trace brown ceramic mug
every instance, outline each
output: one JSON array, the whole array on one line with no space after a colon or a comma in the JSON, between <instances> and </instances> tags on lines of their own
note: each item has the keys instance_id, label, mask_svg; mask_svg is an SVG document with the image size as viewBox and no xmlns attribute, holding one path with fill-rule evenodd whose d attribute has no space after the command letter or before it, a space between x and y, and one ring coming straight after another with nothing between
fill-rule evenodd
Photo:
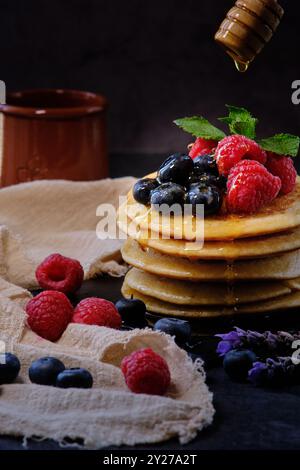
<instances>
[{"instance_id":1,"label":"brown ceramic mug","mask_svg":"<svg viewBox=\"0 0 300 470\"><path fill-rule=\"evenodd\" d=\"M103 96L85 91L52 89L36 89L7 94L7 104L0 105L3 120L2 139L0 143L1 169L0 181L2 186L40 179L97 180L108 176L107 137L106 123L107 101Z\"/></svg>"}]
</instances>

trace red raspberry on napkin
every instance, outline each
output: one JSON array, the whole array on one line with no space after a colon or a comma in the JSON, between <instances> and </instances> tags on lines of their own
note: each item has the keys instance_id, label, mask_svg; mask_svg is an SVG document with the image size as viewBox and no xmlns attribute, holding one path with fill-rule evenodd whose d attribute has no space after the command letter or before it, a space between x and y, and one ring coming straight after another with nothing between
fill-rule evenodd
<instances>
[{"instance_id":1,"label":"red raspberry on napkin","mask_svg":"<svg viewBox=\"0 0 300 470\"><path fill-rule=\"evenodd\" d=\"M56 290L65 293L72 293L76 291L80 288L83 281L84 274L82 266L77 260L63 256L57 253L55 253L47 257L36 269L36 278L41 288L45 289Z\"/></svg>"},{"instance_id":2,"label":"red raspberry on napkin","mask_svg":"<svg viewBox=\"0 0 300 470\"><path fill-rule=\"evenodd\" d=\"M73 317L72 321L75 323L82 323L91 325L95 325L108 327L117 329L121 327L122 320L120 315L114 304L111 302L101 298L91 297L82 300L75 308Z\"/></svg>"},{"instance_id":3,"label":"red raspberry on napkin","mask_svg":"<svg viewBox=\"0 0 300 470\"><path fill-rule=\"evenodd\" d=\"M69 300L63 293L55 291L43 291L27 303L26 308L26 312L28 316L27 320L28 324L33 331L40 336L48 340L53 341L58 340L72 319L73 312L73 308Z\"/></svg>"},{"instance_id":4,"label":"red raspberry on napkin","mask_svg":"<svg viewBox=\"0 0 300 470\"><path fill-rule=\"evenodd\" d=\"M121 369L124 375L127 386L133 393L142 393L156 395L164 395L166 392L170 384L170 371L167 363L161 356L157 354L150 348L146 348L134 352L123 358L121 365Z\"/></svg>"}]
</instances>

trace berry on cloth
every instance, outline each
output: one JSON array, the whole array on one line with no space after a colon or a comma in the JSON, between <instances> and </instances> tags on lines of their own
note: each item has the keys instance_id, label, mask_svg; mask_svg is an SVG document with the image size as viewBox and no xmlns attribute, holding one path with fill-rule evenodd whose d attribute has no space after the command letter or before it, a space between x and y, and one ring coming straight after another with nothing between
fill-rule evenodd
<instances>
[{"instance_id":1,"label":"berry on cloth","mask_svg":"<svg viewBox=\"0 0 300 470\"><path fill-rule=\"evenodd\" d=\"M122 320L120 315L118 311L113 303L107 300L100 298L95 297L92 297L81 300L75 309L72 321L75 323L79 323L83 324L103 326L117 329L121 327Z\"/></svg>"},{"instance_id":2,"label":"berry on cloth","mask_svg":"<svg viewBox=\"0 0 300 470\"><path fill-rule=\"evenodd\" d=\"M58 358L47 356L49 357L43 357L36 360L32 362L29 368L28 374L30 379L32 383L43 385L55 385L58 374L66 369L64 365Z\"/></svg>"},{"instance_id":3,"label":"berry on cloth","mask_svg":"<svg viewBox=\"0 0 300 470\"><path fill-rule=\"evenodd\" d=\"M190 149L189 154L189 156L193 159L194 159L199 156L203 155L210 154L215 147L217 146L217 142L216 140L206 139L199 137L198 137Z\"/></svg>"},{"instance_id":4,"label":"berry on cloth","mask_svg":"<svg viewBox=\"0 0 300 470\"><path fill-rule=\"evenodd\" d=\"M48 290L42 292L28 302L26 306L26 312L28 316L27 320L28 324L33 331L40 336L48 340L53 341L58 340L72 319L73 312L73 308L68 298L62 292Z\"/></svg>"},{"instance_id":5,"label":"berry on cloth","mask_svg":"<svg viewBox=\"0 0 300 470\"><path fill-rule=\"evenodd\" d=\"M36 269L36 278L41 288L51 290L56 290L65 293L72 293L76 291L80 288L83 281L84 274L82 266L77 260L63 256L57 253L55 253L47 257Z\"/></svg>"},{"instance_id":6,"label":"berry on cloth","mask_svg":"<svg viewBox=\"0 0 300 470\"><path fill-rule=\"evenodd\" d=\"M90 372L83 368L72 368L70 369L66 369L58 374L56 381L56 386L62 388L91 388L93 385L93 378Z\"/></svg>"},{"instance_id":7,"label":"berry on cloth","mask_svg":"<svg viewBox=\"0 0 300 470\"><path fill-rule=\"evenodd\" d=\"M5 384L12 383L17 377L19 373L20 369L20 362L16 355L15 355L11 353L1 353L0 356L0 385Z\"/></svg>"},{"instance_id":8,"label":"berry on cloth","mask_svg":"<svg viewBox=\"0 0 300 470\"><path fill-rule=\"evenodd\" d=\"M161 331L165 333L175 337L176 344L184 344L190 341L191 337L191 327L189 321L173 318L162 318L155 322L154 327L153 326L154 331Z\"/></svg>"},{"instance_id":9,"label":"berry on cloth","mask_svg":"<svg viewBox=\"0 0 300 470\"><path fill-rule=\"evenodd\" d=\"M269 171L272 174L279 177L281 181L281 187L280 194L287 194L291 192L295 188L296 182L297 174L292 158L288 157L289 156L278 155L269 151L267 154L268 155L266 165L266 167Z\"/></svg>"},{"instance_id":10,"label":"berry on cloth","mask_svg":"<svg viewBox=\"0 0 300 470\"><path fill-rule=\"evenodd\" d=\"M280 178L271 174L263 165L256 161L250 160L242 160L233 167L229 174L227 184L227 197L226 199L228 212L242 214L255 213L263 206L273 201L279 193L281 186Z\"/></svg>"},{"instance_id":11,"label":"berry on cloth","mask_svg":"<svg viewBox=\"0 0 300 470\"><path fill-rule=\"evenodd\" d=\"M256 355L253 351L244 349L238 350L239 349L234 349L228 352L227 352L224 358L223 362L223 366L225 371L232 380L237 381L242 381L247 380L248 372L251 368L253 364L257 359Z\"/></svg>"},{"instance_id":12,"label":"berry on cloth","mask_svg":"<svg viewBox=\"0 0 300 470\"><path fill-rule=\"evenodd\" d=\"M144 302L138 299L128 299L122 298L116 302L115 306L119 313L122 319L126 324L139 327L140 326L146 326L147 324L145 317L146 311L146 307Z\"/></svg>"},{"instance_id":13,"label":"berry on cloth","mask_svg":"<svg viewBox=\"0 0 300 470\"><path fill-rule=\"evenodd\" d=\"M257 161L262 164L265 164L267 157L266 153L255 141L244 136L236 134L228 136L221 140L218 145L215 152L215 157L220 175L227 176L232 168L242 159L253 160Z\"/></svg>"},{"instance_id":14,"label":"berry on cloth","mask_svg":"<svg viewBox=\"0 0 300 470\"><path fill-rule=\"evenodd\" d=\"M130 355L123 358L121 365L121 369L124 375L127 386L133 393L142 393L154 395L164 395L166 392L170 384L170 373L168 365L164 359L150 348L146 348L131 353Z\"/></svg>"}]
</instances>

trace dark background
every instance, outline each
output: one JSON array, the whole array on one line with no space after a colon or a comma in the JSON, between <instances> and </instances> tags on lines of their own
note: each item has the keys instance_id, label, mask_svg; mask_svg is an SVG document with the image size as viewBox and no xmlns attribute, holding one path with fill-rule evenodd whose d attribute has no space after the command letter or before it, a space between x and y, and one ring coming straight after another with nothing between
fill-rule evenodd
<instances>
[{"instance_id":1,"label":"dark background","mask_svg":"<svg viewBox=\"0 0 300 470\"><path fill-rule=\"evenodd\" d=\"M233 0L6 0L0 0L0 27L1 79L5 81L9 90L37 87L62 87L86 89L101 92L107 96L110 102L110 148L112 153L139 154L167 153L176 150L183 150L190 137L171 124L175 118L199 113L211 119L224 115L224 103L246 106L260 119L259 134L266 136L278 132L299 133L300 107L291 103L291 82L300 78L298 69L300 2L284 0L280 2L287 12L274 37L244 75L237 73L231 60L213 40L213 36L228 9L234 4Z\"/></svg>"}]
</instances>

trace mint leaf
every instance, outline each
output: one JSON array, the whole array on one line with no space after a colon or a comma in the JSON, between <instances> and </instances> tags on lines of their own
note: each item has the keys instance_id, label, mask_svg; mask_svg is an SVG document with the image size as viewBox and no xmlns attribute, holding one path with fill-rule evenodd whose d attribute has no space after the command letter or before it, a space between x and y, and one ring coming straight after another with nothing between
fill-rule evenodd
<instances>
[{"instance_id":1,"label":"mint leaf","mask_svg":"<svg viewBox=\"0 0 300 470\"><path fill-rule=\"evenodd\" d=\"M219 118L219 120L228 124L230 132L233 134L239 134L244 135L249 138L254 139L256 134L255 129L256 129L257 119L253 117L249 111L244 108L241 108L229 105L226 105L229 111L229 115L225 117Z\"/></svg>"},{"instance_id":2,"label":"mint leaf","mask_svg":"<svg viewBox=\"0 0 300 470\"><path fill-rule=\"evenodd\" d=\"M289 134L284 134L280 133L282 134L277 134L272 137L267 138L259 140L258 142L263 149L269 151L273 152L280 155L288 155L293 157L297 156L299 150L300 138L297 136Z\"/></svg>"},{"instance_id":3,"label":"mint leaf","mask_svg":"<svg viewBox=\"0 0 300 470\"><path fill-rule=\"evenodd\" d=\"M200 116L193 116L191 117L187 117L175 120L174 123L185 131L191 134L196 137L200 137L206 139L210 139L218 141L222 139L226 136L224 132L216 127L209 123L209 121L204 118Z\"/></svg>"}]
</instances>

